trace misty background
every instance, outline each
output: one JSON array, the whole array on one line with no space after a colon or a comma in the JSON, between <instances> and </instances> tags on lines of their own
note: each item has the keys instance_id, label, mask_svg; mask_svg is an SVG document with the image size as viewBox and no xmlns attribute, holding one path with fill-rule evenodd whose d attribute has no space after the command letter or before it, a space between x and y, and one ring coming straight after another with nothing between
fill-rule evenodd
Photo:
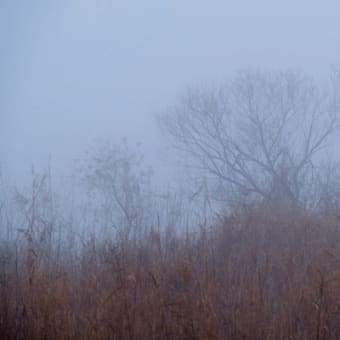
<instances>
[{"instance_id":1,"label":"misty background","mask_svg":"<svg viewBox=\"0 0 340 340\"><path fill-rule=\"evenodd\" d=\"M321 339L340 339L340 136L340 1L144 0L0 0L0 339Z\"/></svg>"},{"instance_id":2,"label":"misty background","mask_svg":"<svg viewBox=\"0 0 340 340\"><path fill-rule=\"evenodd\" d=\"M168 151L168 145L157 124L155 116L174 104L187 87L220 82L237 70L250 67L273 70L290 68L306 72L318 78L328 75L331 65L338 65L340 52L340 3L336 1L196 1L191 0L183 1L116 1L112 0L34 1L0 0L0 161L2 171L18 184L22 184L30 175L32 164L38 170L47 166L49 158L54 175L68 176L85 151L96 141L109 141L115 143L126 137L132 146L138 144L145 156L145 162L153 167L157 181L167 182L175 171Z\"/></svg>"}]
</instances>

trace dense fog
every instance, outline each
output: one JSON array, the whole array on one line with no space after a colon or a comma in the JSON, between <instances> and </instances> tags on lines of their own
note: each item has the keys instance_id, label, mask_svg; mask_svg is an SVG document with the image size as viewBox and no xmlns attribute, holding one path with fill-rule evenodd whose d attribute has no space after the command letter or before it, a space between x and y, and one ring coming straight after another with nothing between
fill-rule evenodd
<instances>
[{"instance_id":1,"label":"dense fog","mask_svg":"<svg viewBox=\"0 0 340 340\"><path fill-rule=\"evenodd\" d=\"M340 63L340 3L336 1L209 1L23 0L0 0L0 339L325 339L340 339Z\"/></svg>"},{"instance_id":2,"label":"dense fog","mask_svg":"<svg viewBox=\"0 0 340 340\"><path fill-rule=\"evenodd\" d=\"M69 175L75 162L96 140L118 142L125 136L132 145L139 143L148 161L162 182L172 174L173 162L168 162L167 143L154 120L156 115L175 103L187 87L219 83L240 69L251 67L274 70L291 68L304 71L321 78L327 76L332 65L337 65L340 51L339 30L339 4L333 0L325 3L307 1L274 3L269 1L250 2L200 1L131 1L123 2L103 0L67 1L3 1L0 5L0 27L1 51L0 60L1 164L3 171L19 182L29 174L32 164L38 169L47 166L49 156L55 173Z\"/></svg>"}]
</instances>

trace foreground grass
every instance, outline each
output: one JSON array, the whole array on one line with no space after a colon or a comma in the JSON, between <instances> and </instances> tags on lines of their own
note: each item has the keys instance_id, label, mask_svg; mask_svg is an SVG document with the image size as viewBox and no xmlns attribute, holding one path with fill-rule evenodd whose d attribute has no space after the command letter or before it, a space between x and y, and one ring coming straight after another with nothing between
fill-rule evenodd
<instances>
[{"instance_id":1,"label":"foreground grass","mask_svg":"<svg viewBox=\"0 0 340 340\"><path fill-rule=\"evenodd\" d=\"M2 252L0 274L0 339L336 339L340 338L340 224L335 212L320 216L299 211L279 212L258 206L250 208L236 210L209 228L205 227L194 233L187 233L179 237L170 231L161 233L152 228L137 240L117 243L90 239L84 244L80 253L73 256L65 255L62 261L56 261L47 251L32 243L15 247L12 251Z\"/></svg>"}]
</instances>

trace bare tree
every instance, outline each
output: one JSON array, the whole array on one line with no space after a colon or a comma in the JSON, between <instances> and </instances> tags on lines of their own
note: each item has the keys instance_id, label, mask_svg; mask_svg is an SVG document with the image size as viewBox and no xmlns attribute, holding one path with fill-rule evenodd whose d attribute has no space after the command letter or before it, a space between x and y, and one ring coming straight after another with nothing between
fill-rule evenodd
<instances>
[{"instance_id":1,"label":"bare tree","mask_svg":"<svg viewBox=\"0 0 340 340\"><path fill-rule=\"evenodd\" d=\"M105 216L104 224L107 224L115 230L120 238L124 239L128 239L133 232L134 237L149 221L149 202L151 179L151 170L144 167L142 163L143 159L143 155L138 150L132 151L128 146L127 142L123 141L121 144L113 145L106 145L91 152L89 154L82 169L84 180L91 193L95 195L94 201L99 201L102 208L101 215Z\"/></svg>"},{"instance_id":2,"label":"bare tree","mask_svg":"<svg viewBox=\"0 0 340 340\"><path fill-rule=\"evenodd\" d=\"M294 72L269 73L250 71L240 73L225 85L214 89L189 90L179 103L160 118L161 124L172 138L174 147L184 154L188 165L203 171L211 177L223 192L226 199L234 198L236 194L244 199L251 200L257 198L276 204L295 204L303 202L314 177L318 162L322 157L322 150L327 147L331 136L338 126L339 103L337 99L339 92L337 75L332 76L329 85L321 87L308 77Z\"/></svg>"}]
</instances>

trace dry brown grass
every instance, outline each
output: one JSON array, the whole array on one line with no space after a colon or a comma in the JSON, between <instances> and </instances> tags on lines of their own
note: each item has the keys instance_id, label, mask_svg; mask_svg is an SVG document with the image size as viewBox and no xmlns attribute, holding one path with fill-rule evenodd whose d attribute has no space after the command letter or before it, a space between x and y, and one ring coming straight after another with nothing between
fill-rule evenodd
<instances>
[{"instance_id":1,"label":"dry brown grass","mask_svg":"<svg viewBox=\"0 0 340 340\"><path fill-rule=\"evenodd\" d=\"M323 217L299 211L276 212L260 206L237 210L211 227L179 237L169 233L163 235L152 229L136 242L115 243L111 241L89 242L84 246L79 257L67 266L52 262L36 250L22 247L10 258L3 261L0 280L0 339L336 339L340 338L340 224L335 212Z\"/></svg>"}]
</instances>

